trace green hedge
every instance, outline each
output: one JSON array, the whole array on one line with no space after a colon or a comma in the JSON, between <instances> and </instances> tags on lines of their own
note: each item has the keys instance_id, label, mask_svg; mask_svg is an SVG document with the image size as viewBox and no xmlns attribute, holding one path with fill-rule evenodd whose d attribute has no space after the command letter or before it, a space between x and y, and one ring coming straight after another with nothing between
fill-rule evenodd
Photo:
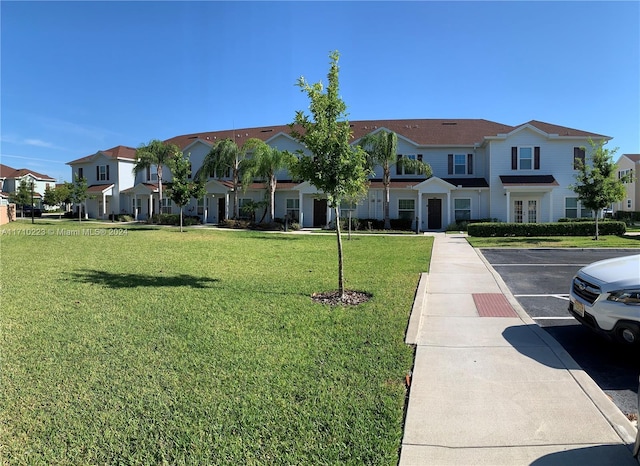
<instances>
[{"instance_id":1,"label":"green hedge","mask_svg":"<svg viewBox=\"0 0 640 466\"><path fill-rule=\"evenodd\" d=\"M616 220L628 222L639 222L640 220L640 212L634 211L616 211L614 215L616 219Z\"/></svg>"},{"instance_id":2,"label":"green hedge","mask_svg":"<svg viewBox=\"0 0 640 466\"><path fill-rule=\"evenodd\" d=\"M519 236L523 237L538 236L591 236L595 235L595 222L557 222L555 223L479 223L469 224L467 231L470 236L483 237L496 237ZM599 235L623 235L626 231L626 226L624 222L610 221L599 222Z\"/></svg>"}]
</instances>

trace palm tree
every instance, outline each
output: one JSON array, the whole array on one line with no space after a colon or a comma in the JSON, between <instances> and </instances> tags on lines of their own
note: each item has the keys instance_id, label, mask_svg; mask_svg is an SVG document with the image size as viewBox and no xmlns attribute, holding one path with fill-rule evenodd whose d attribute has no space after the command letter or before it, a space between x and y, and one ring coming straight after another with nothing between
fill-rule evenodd
<instances>
[{"instance_id":1,"label":"palm tree","mask_svg":"<svg viewBox=\"0 0 640 466\"><path fill-rule=\"evenodd\" d=\"M430 177L432 172L430 166L420 160L412 160L405 156L398 158L397 153L397 134L394 132L388 132L383 129L375 133L370 133L361 138L358 143L368 154L368 162L371 170L378 165L382 166L383 172L382 181L385 193L383 205L384 213L384 229L390 229L389 205L390 197L391 167L395 164L400 164L408 170Z\"/></svg>"},{"instance_id":2,"label":"palm tree","mask_svg":"<svg viewBox=\"0 0 640 466\"><path fill-rule=\"evenodd\" d=\"M251 159L249 159L245 170L243 174L242 185L246 186L255 178L263 179L266 184L270 221L273 221L275 217L275 193L277 182L277 174L281 169L289 168L295 156L287 151L281 151L272 147L261 141L253 147L253 154Z\"/></svg>"},{"instance_id":3,"label":"palm tree","mask_svg":"<svg viewBox=\"0 0 640 466\"><path fill-rule=\"evenodd\" d=\"M179 148L175 145L171 144L167 144L159 140L153 139L147 145L141 144L136 150L136 157L135 164L133 168L133 173L137 174L155 165L157 171L159 195L160 208L162 208L163 191L162 187L163 173L162 169L163 165L167 165L173 157L180 153Z\"/></svg>"},{"instance_id":4,"label":"palm tree","mask_svg":"<svg viewBox=\"0 0 640 466\"><path fill-rule=\"evenodd\" d=\"M232 179L234 196L234 217L236 220L239 216L238 191L240 187L240 179L241 175L248 163L248 152L263 143L260 139L254 138L249 138L240 148L234 140L228 138L219 141L213 145L208 153L205 157L203 163L196 173L194 177L204 180L214 173L221 179L220 175L230 171Z\"/></svg>"}]
</instances>

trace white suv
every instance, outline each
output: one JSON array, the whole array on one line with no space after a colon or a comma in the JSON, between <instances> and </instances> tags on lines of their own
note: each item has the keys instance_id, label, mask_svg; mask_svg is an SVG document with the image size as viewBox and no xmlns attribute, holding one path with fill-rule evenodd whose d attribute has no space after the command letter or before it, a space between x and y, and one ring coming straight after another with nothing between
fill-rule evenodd
<instances>
[{"instance_id":1,"label":"white suv","mask_svg":"<svg viewBox=\"0 0 640 466\"><path fill-rule=\"evenodd\" d=\"M570 294L569 312L580 322L590 328L623 343L640 345L640 254L604 260L593 263L580 269L573 279Z\"/></svg>"}]
</instances>

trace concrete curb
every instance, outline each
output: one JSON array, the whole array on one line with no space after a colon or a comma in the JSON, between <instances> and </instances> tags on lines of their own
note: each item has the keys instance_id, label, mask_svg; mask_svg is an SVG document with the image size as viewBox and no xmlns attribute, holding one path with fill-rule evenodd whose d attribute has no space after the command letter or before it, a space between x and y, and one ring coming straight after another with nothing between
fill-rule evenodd
<instances>
[{"instance_id":1,"label":"concrete curb","mask_svg":"<svg viewBox=\"0 0 640 466\"><path fill-rule=\"evenodd\" d=\"M416 345L422 322L422 317L426 303L428 284L428 273L421 273L412 308L405 336L405 343L409 345Z\"/></svg>"}]
</instances>

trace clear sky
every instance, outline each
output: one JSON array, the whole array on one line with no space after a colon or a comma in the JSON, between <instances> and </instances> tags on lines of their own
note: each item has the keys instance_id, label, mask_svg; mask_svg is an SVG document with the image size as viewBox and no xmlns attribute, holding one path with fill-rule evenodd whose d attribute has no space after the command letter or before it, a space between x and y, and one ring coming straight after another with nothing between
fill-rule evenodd
<instances>
[{"instance_id":1,"label":"clear sky","mask_svg":"<svg viewBox=\"0 0 640 466\"><path fill-rule=\"evenodd\" d=\"M64 163L120 144L135 147L152 139L164 139L188 133L291 123L296 110L308 110L308 100L294 84L300 75L312 82L325 81L332 49L340 52L340 86L351 120L417 118L482 118L514 126L534 119L614 137L608 147L619 147L616 157L624 153L640 153L640 2L513 1L381 2L12 2L0 1L1 67L0 162L15 168L27 168L70 182L70 167Z\"/></svg>"}]
</instances>

